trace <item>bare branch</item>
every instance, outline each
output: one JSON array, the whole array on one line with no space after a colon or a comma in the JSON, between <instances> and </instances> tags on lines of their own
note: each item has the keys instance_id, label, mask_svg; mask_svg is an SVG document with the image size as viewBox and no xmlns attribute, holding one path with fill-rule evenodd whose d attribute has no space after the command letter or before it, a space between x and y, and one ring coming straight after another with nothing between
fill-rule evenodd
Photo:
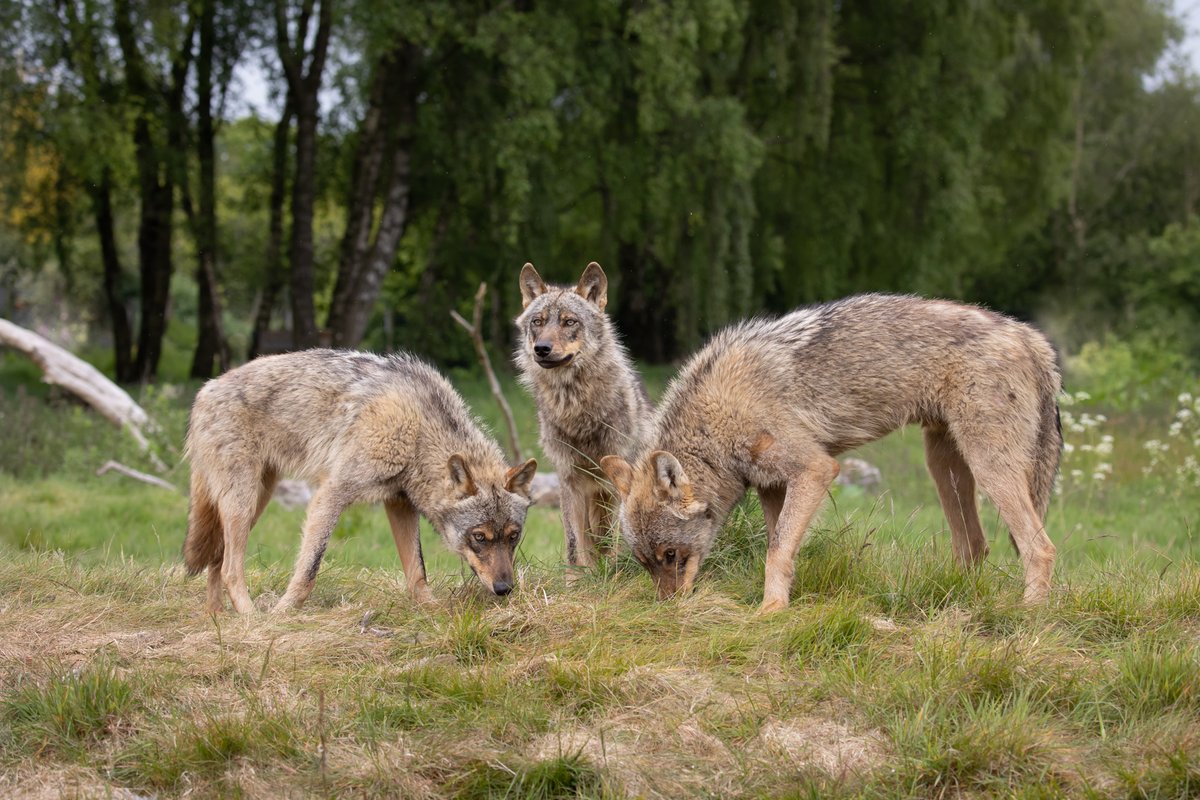
<instances>
[{"instance_id":1,"label":"bare branch","mask_svg":"<svg viewBox=\"0 0 1200 800\"><path fill-rule=\"evenodd\" d=\"M466 330L472 340L477 355L487 377L490 389L500 408L506 424L510 450L516 463L524 460L513 415L492 367L482 334L482 319L483 305L486 298L487 283L482 281L475 295L473 314L473 322L469 322L455 310L450 311L451 318Z\"/></svg>"}]
</instances>

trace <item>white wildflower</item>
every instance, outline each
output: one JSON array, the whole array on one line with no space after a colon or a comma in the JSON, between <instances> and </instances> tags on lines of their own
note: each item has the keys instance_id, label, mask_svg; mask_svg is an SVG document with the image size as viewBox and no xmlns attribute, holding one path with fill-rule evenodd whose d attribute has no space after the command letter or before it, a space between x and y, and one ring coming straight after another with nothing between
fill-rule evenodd
<instances>
[{"instance_id":1,"label":"white wildflower","mask_svg":"<svg viewBox=\"0 0 1200 800\"><path fill-rule=\"evenodd\" d=\"M1079 469L1072 469L1071 472L1071 477L1076 480L1082 479L1083 475L1083 471Z\"/></svg>"},{"instance_id":2,"label":"white wildflower","mask_svg":"<svg viewBox=\"0 0 1200 800\"><path fill-rule=\"evenodd\" d=\"M1096 472L1092 474L1092 479L1097 482L1103 482L1105 479L1105 474L1101 472Z\"/></svg>"},{"instance_id":3,"label":"white wildflower","mask_svg":"<svg viewBox=\"0 0 1200 800\"><path fill-rule=\"evenodd\" d=\"M1111 463L1103 462L1097 465L1096 470L1098 472L1106 474L1112 474L1113 467Z\"/></svg>"},{"instance_id":4,"label":"white wildflower","mask_svg":"<svg viewBox=\"0 0 1200 800\"><path fill-rule=\"evenodd\" d=\"M1073 433L1083 433L1086 429L1084 425L1080 423L1074 423L1068 426L1069 431Z\"/></svg>"},{"instance_id":5,"label":"white wildflower","mask_svg":"<svg viewBox=\"0 0 1200 800\"><path fill-rule=\"evenodd\" d=\"M1181 421L1185 421L1189 420L1194 416L1192 411L1187 408L1180 408L1176 415L1176 418Z\"/></svg>"},{"instance_id":6,"label":"white wildflower","mask_svg":"<svg viewBox=\"0 0 1200 800\"><path fill-rule=\"evenodd\" d=\"M1075 449L1074 445L1068 442L1063 442L1062 449L1063 453L1068 455L1072 453Z\"/></svg>"},{"instance_id":7,"label":"white wildflower","mask_svg":"<svg viewBox=\"0 0 1200 800\"><path fill-rule=\"evenodd\" d=\"M1169 426L1168 431L1168 436L1173 437L1178 437L1182 433L1183 423L1178 421L1176 421Z\"/></svg>"},{"instance_id":8,"label":"white wildflower","mask_svg":"<svg viewBox=\"0 0 1200 800\"><path fill-rule=\"evenodd\" d=\"M1090 452L1094 449L1092 445L1086 443L1079 446L1080 452Z\"/></svg>"},{"instance_id":9,"label":"white wildflower","mask_svg":"<svg viewBox=\"0 0 1200 800\"><path fill-rule=\"evenodd\" d=\"M1191 404L1193 401L1193 396L1188 392L1184 392L1179 394L1177 400L1180 406L1185 406Z\"/></svg>"},{"instance_id":10,"label":"white wildflower","mask_svg":"<svg viewBox=\"0 0 1200 800\"><path fill-rule=\"evenodd\" d=\"M1074 394L1074 398L1075 402L1085 402L1091 399L1091 395L1085 391L1079 391Z\"/></svg>"}]
</instances>

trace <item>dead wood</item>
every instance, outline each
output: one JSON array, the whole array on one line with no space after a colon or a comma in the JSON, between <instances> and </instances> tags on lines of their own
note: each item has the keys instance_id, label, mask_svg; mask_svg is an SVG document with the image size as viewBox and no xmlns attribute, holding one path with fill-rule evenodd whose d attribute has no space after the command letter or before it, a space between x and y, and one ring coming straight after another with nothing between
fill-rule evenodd
<instances>
[{"instance_id":1,"label":"dead wood","mask_svg":"<svg viewBox=\"0 0 1200 800\"><path fill-rule=\"evenodd\" d=\"M108 460L96 471L96 475L100 476L112 471L133 479L168 490L177 492L178 488L173 484L161 478L137 470L113 460Z\"/></svg>"},{"instance_id":2,"label":"dead wood","mask_svg":"<svg viewBox=\"0 0 1200 800\"><path fill-rule=\"evenodd\" d=\"M472 340L478 358L483 368L493 395L501 409L506 424L510 450L515 464L524 460L512 411L503 393L490 361L482 334L482 320L483 306L487 291L487 283L482 281L475 295L472 321L470 323L455 310L450 311L451 317L468 332Z\"/></svg>"},{"instance_id":3,"label":"dead wood","mask_svg":"<svg viewBox=\"0 0 1200 800\"><path fill-rule=\"evenodd\" d=\"M128 430L159 472L167 472L166 466L150 447L144 431L157 432L158 428L143 409L123 390L90 364L41 336L4 319L0 319L0 345L6 345L24 353L42 369L44 382L62 387L81 399L111 422Z\"/></svg>"}]
</instances>

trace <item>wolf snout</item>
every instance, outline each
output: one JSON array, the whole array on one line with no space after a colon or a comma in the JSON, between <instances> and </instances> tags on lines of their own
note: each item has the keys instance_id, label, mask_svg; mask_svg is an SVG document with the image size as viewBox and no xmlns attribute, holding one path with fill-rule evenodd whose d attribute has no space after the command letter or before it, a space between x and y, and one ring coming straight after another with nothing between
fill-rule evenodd
<instances>
[{"instance_id":1,"label":"wolf snout","mask_svg":"<svg viewBox=\"0 0 1200 800\"><path fill-rule=\"evenodd\" d=\"M538 343L534 345L534 352L537 357L544 358L550 355L552 351L552 345L548 344Z\"/></svg>"},{"instance_id":2,"label":"wolf snout","mask_svg":"<svg viewBox=\"0 0 1200 800\"><path fill-rule=\"evenodd\" d=\"M503 596L507 595L512 591L513 587L512 582L505 580L498 580L494 582L492 589L494 593L499 596Z\"/></svg>"}]
</instances>

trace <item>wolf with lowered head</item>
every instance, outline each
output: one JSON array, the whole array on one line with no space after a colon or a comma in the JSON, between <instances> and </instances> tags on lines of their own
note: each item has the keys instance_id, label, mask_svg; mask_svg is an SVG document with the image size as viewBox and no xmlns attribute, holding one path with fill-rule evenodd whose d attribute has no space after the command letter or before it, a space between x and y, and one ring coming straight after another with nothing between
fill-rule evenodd
<instances>
[{"instance_id":1,"label":"wolf with lowered head","mask_svg":"<svg viewBox=\"0 0 1200 800\"><path fill-rule=\"evenodd\" d=\"M541 447L554 465L561 483L561 504L567 565L586 567L595 564L598 546L611 526L611 514L616 502L599 467L600 457L613 453L627 459L637 458L649 436L653 410L646 391L606 313L607 279L599 264L591 262L574 287L547 286L532 264L525 264L519 277L524 311L514 320L520 335L515 357L522 383L532 392L537 404Z\"/></svg>"},{"instance_id":2,"label":"wolf with lowered head","mask_svg":"<svg viewBox=\"0 0 1200 800\"><path fill-rule=\"evenodd\" d=\"M514 554L523 530L536 460L509 469L498 445L484 434L459 395L435 369L407 353L381 356L358 352L316 349L256 359L206 384L196 396L189 424L187 452L192 464L190 510L183 555L190 575L208 568L207 611L222 611L224 589L239 613L255 611L245 583L244 558L248 535L269 501L280 475L289 474L319 483L307 510L300 550L288 588L273 610L281 611L299 607L310 594L331 533L344 508L355 502L384 504L411 595L420 602L430 599L417 524L423 513L450 549L463 557L489 590L503 596L514 586Z\"/></svg>"},{"instance_id":3,"label":"wolf with lowered head","mask_svg":"<svg viewBox=\"0 0 1200 800\"><path fill-rule=\"evenodd\" d=\"M1025 601L1038 602L1048 595L1056 549L1042 527L1058 465L1062 442L1056 398L1061 384L1055 353L1045 337L1028 325L978 307L913 297L870 294L798 310L780 318L746 321L723 330L685 364L660 403L654 440L636 463L615 455L601 461L620 495L622 531L638 561L652 573L660 598L689 590L729 511L750 486L758 491L769 535L762 611L788 605L796 555L810 521L840 469L834 457L913 422L923 427L926 460L951 530L953 552L963 565L977 564L989 552L976 507L976 485L994 502L1023 560Z\"/></svg>"}]
</instances>

